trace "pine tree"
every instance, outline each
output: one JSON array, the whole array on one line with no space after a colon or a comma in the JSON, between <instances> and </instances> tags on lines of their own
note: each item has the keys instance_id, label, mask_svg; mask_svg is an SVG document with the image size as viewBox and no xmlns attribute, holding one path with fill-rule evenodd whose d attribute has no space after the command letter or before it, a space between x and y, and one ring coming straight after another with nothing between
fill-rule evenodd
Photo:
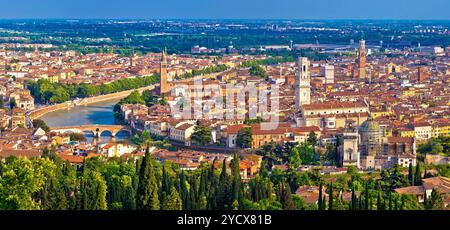
<instances>
[{"instance_id":1,"label":"pine tree","mask_svg":"<svg viewBox=\"0 0 450 230\"><path fill-rule=\"evenodd\" d=\"M412 163L410 163L409 166L408 175L408 179L410 186L414 186L414 177Z\"/></svg>"},{"instance_id":2,"label":"pine tree","mask_svg":"<svg viewBox=\"0 0 450 230\"><path fill-rule=\"evenodd\" d=\"M182 203L181 198L177 190L173 187L172 186L170 193L164 200L162 207L163 210L182 210Z\"/></svg>"},{"instance_id":3,"label":"pine tree","mask_svg":"<svg viewBox=\"0 0 450 230\"><path fill-rule=\"evenodd\" d=\"M136 205L139 210L160 210L160 202L158 198L158 187L153 166L152 161L149 150L149 145L146 150L144 158L140 167L139 177L139 181L137 193L137 200Z\"/></svg>"}]
</instances>

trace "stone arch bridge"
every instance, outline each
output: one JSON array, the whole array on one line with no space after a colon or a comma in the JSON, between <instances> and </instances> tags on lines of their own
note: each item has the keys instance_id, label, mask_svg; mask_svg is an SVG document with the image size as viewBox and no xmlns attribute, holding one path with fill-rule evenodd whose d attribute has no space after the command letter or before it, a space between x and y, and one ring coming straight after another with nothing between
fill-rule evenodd
<instances>
[{"instance_id":1,"label":"stone arch bridge","mask_svg":"<svg viewBox=\"0 0 450 230\"><path fill-rule=\"evenodd\" d=\"M55 132L66 133L79 133L90 132L94 134L93 135L98 137L102 135L102 133L106 132L110 133L112 137L115 137L118 133L123 131L128 133L131 137L132 132L131 129L126 126L120 125L97 125L92 125L70 126L54 127L50 127L51 131Z\"/></svg>"}]
</instances>

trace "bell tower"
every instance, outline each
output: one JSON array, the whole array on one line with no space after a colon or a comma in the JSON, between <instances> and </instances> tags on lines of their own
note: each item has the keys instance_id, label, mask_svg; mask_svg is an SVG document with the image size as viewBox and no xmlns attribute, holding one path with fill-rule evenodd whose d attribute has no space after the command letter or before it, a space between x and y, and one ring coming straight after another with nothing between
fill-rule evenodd
<instances>
[{"instance_id":1,"label":"bell tower","mask_svg":"<svg viewBox=\"0 0 450 230\"><path fill-rule=\"evenodd\" d=\"M358 59L359 77L362 81L363 80L366 78L366 49L365 40L360 40L359 44L358 55Z\"/></svg>"},{"instance_id":2,"label":"bell tower","mask_svg":"<svg viewBox=\"0 0 450 230\"><path fill-rule=\"evenodd\" d=\"M297 110L301 110L301 105L310 104L310 76L309 67L310 63L306 57L299 57L297 63L298 71L296 75L295 88L296 88L295 101L295 105Z\"/></svg>"},{"instance_id":3,"label":"bell tower","mask_svg":"<svg viewBox=\"0 0 450 230\"><path fill-rule=\"evenodd\" d=\"M164 49L162 53L161 61L160 66L160 94L161 96L170 92L171 89L169 84L167 80L167 63L166 50Z\"/></svg>"}]
</instances>

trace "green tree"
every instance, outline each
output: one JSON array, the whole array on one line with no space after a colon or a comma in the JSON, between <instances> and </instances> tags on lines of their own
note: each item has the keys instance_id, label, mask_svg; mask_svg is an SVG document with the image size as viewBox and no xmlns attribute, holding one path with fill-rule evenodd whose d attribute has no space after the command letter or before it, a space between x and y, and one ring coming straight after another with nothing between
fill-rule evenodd
<instances>
[{"instance_id":1,"label":"green tree","mask_svg":"<svg viewBox=\"0 0 450 230\"><path fill-rule=\"evenodd\" d=\"M422 178L420 168L420 164L418 163L417 162L416 169L414 176L414 185L421 185L422 183Z\"/></svg>"},{"instance_id":2,"label":"green tree","mask_svg":"<svg viewBox=\"0 0 450 230\"><path fill-rule=\"evenodd\" d=\"M203 146L210 143L211 141L211 130L209 127L201 126L203 125L198 125L194 127L194 131L191 136L192 142Z\"/></svg>"},{"instance_id":3,"label":"green tree","mask_svg":"<svg viewBox=\"0 0 450 230\"><path fill-rule=\"evenodd\" d=\"M50 129L44 121L40 119L34 119L32 123L34 128L40 128L46 132L50 132Z\"/></svg>"},{"instance_id":4,"label":"green tree","mask_svg":"<svg viewBox=\"0 0 450 230\"><path fill-rule=\"evenodd\" d=\"M281 205L282 203L283 210L295 210L295 206L293 202L290 188L287 184L286 182L282 182L279 186L279 194Z\"/></svg>"},{"instance_id":5,"label":"green tree","mask_svg":"<svg viewBox=\"0 0 450 230\"><path fill-rule=\"evenodd\" d=\"M300 166L302 161L301 160L299 152L297 148L293 148L290 153L289 156L288 160L289 159L288 163L289 167L291 170L295 170Z\"/></svg>"},{"instance_id":6,"label":"green tree","mask_svg":"<svg viewBox=\"0 0 450 230\"><path fill-rule=\"evenodd\" d=\"M302 143L297 147L300 155L301 162L304 164L310 164L314 162L316 157L316 155L314 149L310 146L305 143Z\"/></svg>"},{"instance_id":7,"label":"green tree","mask_svg":"<svg viewBox=\"0 0 450 230\"><path fill-rule=\"evenodd\" d=\"M433 189L431 194L430 199L425 202L424 203L426 209L433 210L444 210L445 207L442 196L441 195L438 190L434 189ZM425 196L426 198L426 193Z\"/></svg>"},{"instance_id":8,"label":"green tree","mask_svg":"<svg viewBox=\"0 0 450 230\"><path fill-rule=\"evenodd\" d=\"M323 197L322 190L323 190L323 186L322 183L320 183L319 188L318 204L318 209L320 210L324 210L322 209L323 207L323 203L324 201L322 197Z\"/></svg>"},{"instance_id":9,"label":"green tree","mask_svg":"<svg viewBox=\"0 0 450 230\"><path fill-rule=\"evenodd\" d=\"M158 197L158 190L159 190L156 179L151 157L149 150L149 146L147 148L140 167L139 177L139 181L137 193L137 200L136 204L138 209L143 210L160 210L160 203Z\"/></svg>"},{"instance_id":10,"label":"green tree","mask_svg":"<svg viewBox=\"0 0 450 230\"><path fill-rule=\"evenodd\" d=\"M4 104L3 95L0 95L0 109L4 109Z\"/></svg>"},{"instance_id":11,"label":"green tree","mask_svg":"<svg viewBox=\"0 0 450 230\"><path fill-rule=\"evenodd\" d=\"M334 206L333 188L333 183L330 183L329 190L329 199L328 210L333 210Z\"/></svg>"},{"instance_id":12,"label":"green tree","mask_svg":"<svg viewBox=\"0 0 450 230\"><path fill-rule=\"evenodd\" d=\"M307 141L308 144L314 147L316 146L318 141L317 134L313 131L311 131L308 136Z\"/></svg>"},{"instance_id":13,"label":"green tree","mask_svg":"<svg viewBox=\"0 0 450 230\"><path fill-rule=\"evenodd\" d=\"M33 210L41 208L39 202L34 199L33 195L41 190L45 183L45 179L43 170L47 170L39 164L34 164L30 159L24 158L8 158L2 167L0 181L0 209L5 210ZM44 161L49 161L48 159Z\"/></svg>"},{"instance_id":14,"label":"green tree","mask_svg":"<svg viewBox=\"0 0 450 230\"><path fill-rule=\"evenodd\" d=\"M239 164L239 157L237 153L234 154L233 163L232 174L233 178L232 191L232 200L233 202L237 201L238 203L242 201L241 198L242 198L241 191L241 180Z\"/></svg>"},{"instance_id":15,"label":"green tree","mask_svg":"<svg viewBox=\"0 0 450 230\"><path fill-rule=\"evenodd\" d=\"M85 169L81 178L83 202L86 203L83 205L85 210L107 210L107 203L106 199L107 187L106 182L100 173L89 169Z\"/></svg>"},{"instance_id":16,"label":"green tree","mask_svg":"<svg viewBox=\"0 0 450 230\"><path fill-rule=\"evenodd\" d=\"M70 140L73 141L81 141L83 142L87 141L86 136L85 138L84 134L78 133L71 133L70 136Z\"/></svg>"},{"instance_id":17,"label":"green tree","mask_svg":"<svg viewBox=\"0 0 450 230\"><path fill-rule=\"evenodd\" d=\"M178 192L175 187L172 187L170 193L164 200L162 206L162 210L182 210L182 203L181 198Z\"/></svg>"},{"instance_id":18,"label":"green tree","mask_svg":"<svg viewBox=\"0 0 450 230\"><path fill-rule=\"evenodd\" d=\"M251 148L253 139L252 138L252 129L249 127L245 127L238 131L236 139L236 145L241 148Z\"/></svg>"},{"instance_id":19,"label":"green tree","mask_svg":"<svg viewBox=\"0 0 450 230\"><path fill-rule=\"evenodd\" d=\"M262 77L260 78L267 78L268 75L266 71L259 65L254 65L253 67L252 65L249 71L250 75Z\"/></svg>"},{"instance_id":20,"label":"green tree","mask_svg":"<svg viewBox=\"0 0 450 230\"><path fill-rule=\"evenodd\" d=\"M413 186L414 184L414 177L412 164L410 162L408 172L408 179L410 186Z\"/></svg>"},{"instance_id":21,"label":"green tree","mask_svg":"<svg viewBox=\"0 0 450 230\"><path fill-rule=\"evenodd\" d=\"M15 98L11 98L9 103L10 105L10 109L12 110L17 107L17 104Z\"/></svg>"}]
</instances>

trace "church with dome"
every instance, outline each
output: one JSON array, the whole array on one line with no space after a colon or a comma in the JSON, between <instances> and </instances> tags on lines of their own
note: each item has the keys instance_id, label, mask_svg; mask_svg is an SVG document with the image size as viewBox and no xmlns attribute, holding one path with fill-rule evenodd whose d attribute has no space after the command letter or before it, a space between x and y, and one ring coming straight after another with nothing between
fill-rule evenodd
<instances>
[{"instance_id":1,"label":"church with dome","mask_svg":"<svg viewBox=\"0 0 450 230\"><path fill-rule=\"evenodd\" d=\"M415 139L410 137L394 137L385 135L383 130L370 114L366 121L364 121L357 129L357 123L351 120L347 121L341 137L342 142L338 149L340 160L340 165L344 167L352 165L364 170L373 169L383 169L392 167L394 163L407 168L409 164L416 165L416 154Z\"/></svg>"}]
</instances>

